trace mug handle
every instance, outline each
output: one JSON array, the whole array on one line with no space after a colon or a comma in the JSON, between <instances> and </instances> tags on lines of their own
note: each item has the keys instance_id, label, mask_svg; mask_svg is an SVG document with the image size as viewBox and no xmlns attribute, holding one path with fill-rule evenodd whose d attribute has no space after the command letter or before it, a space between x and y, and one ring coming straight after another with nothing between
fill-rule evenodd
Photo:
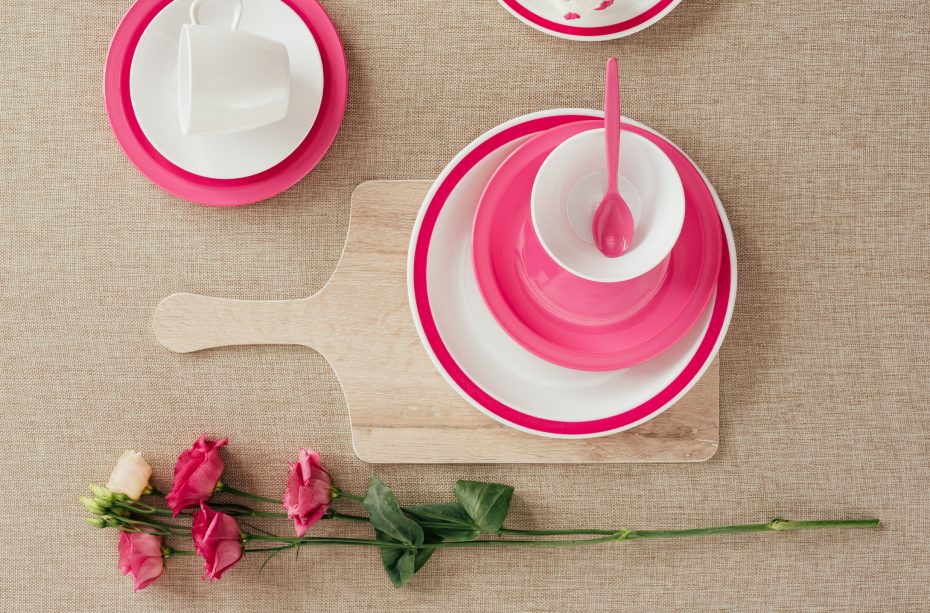
<instances>
[{"instance_id":1,"label":"mug handle","mask_svg":"<svg viewBox=\"0 0 930 613\"><path fill-rule=\"evenodd\" d=\"M240 22L242 10L242 0L232 0L234 5L232 21L230 29L236 30ZM194 25L201 25L197 16L198 9L203 2L203 0L194 0L190 9L190 13L191 23Z\"/></svg>"}]
</instances>

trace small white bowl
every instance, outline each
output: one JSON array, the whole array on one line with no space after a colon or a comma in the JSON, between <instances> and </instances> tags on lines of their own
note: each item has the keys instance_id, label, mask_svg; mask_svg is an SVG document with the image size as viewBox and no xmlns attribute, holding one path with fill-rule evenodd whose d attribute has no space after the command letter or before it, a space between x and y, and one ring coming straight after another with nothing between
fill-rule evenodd
<instances>
[{"instance_id":1,"label":"small white bowl","mask_svg":"<svg viewBox=\"0 0 930 613\"><path fill-rule=\"evenodd\" d=\"M568 139L550 153L539 170L532 190L531 211L535 231L548 254L567 270L580 277L597 282L620 282L641 276L661 263L671 251L681 232L685 211L685 201L682 183L674 165L660 148L644 137L626 130L621 132L619 185L621 194L629 206L634 220L634 233L632 247L620 257L612 258L603 255L595 246L592 231L593 216L604 195L606 184L606 157L603 128L584 132Z\"/></svg>"}]
</instances>

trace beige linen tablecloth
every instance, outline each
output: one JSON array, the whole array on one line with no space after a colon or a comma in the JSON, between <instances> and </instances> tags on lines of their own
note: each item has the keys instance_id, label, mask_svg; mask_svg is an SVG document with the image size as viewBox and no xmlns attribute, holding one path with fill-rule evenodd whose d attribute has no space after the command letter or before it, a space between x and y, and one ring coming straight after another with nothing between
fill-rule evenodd
<instances>
[{"instance_id":1,"label":"beige linen tablecloth","mask_svg":"<svg viewBox=\"0 0 930 613\"><path fill-rule=\"evenodd\" d=\"M519 23L492 0L325 0L349 54L351 85L346 119L335 145L316 170L292 190L263 205L217 210L180 202L149 183L125 159L109 130L101 102L101 75L109 40L129 1L0 2L0 51L2 199L0 209L0 611L620 611L926 611L930 606L930 450L928 283L930 7L926 1L686 0L661 23L628 39L588 45L551 38ZM517 487L512 521L527 526L681 527L787 518L881 516L880 531L731 536L702 540L641 542L575 551L442 551L403 591L391 588L374 551L319 548L276 558L260 573L258 559L248 559L212 586L202 582L197 559L173 559L164 578L137 595L116 568L116 533L87 527L76 499L88 481L105 481L114 460L127 446L144 450L165 485L176 454L202 432L229 436L227 479L241 488L278 495L287 462L301 445L317 447L343 486L362 490L372 469L352 454L347 413L336 379L321 356L299 347L233 348L179 356L158 347L149 328L153 307L176 290L249 298L299 298L320 289L334 268L345 236L351 190L364 179L430 179L474 136L513 116L546 108L600 105L604 58L620 55L625 113L659 130L691 154L717 187L735 229L740 267L738 307L721 358L722 444L715 458L699 465L537 466L382 466L377 471L407 502L446 499L456 477L503 481Z\"/></svg>"}]
</instances>

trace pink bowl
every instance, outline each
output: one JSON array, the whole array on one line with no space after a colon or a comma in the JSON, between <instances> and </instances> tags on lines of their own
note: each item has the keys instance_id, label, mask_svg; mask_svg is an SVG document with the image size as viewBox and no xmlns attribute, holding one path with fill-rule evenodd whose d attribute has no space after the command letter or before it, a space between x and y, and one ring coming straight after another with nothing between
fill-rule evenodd
<instances>
[{"instance_id":1,"label":"pink bowl","mask_svg":"<svg viewBox=\"0 0 930 613\"><path fill-rule=\"evenodd\" d=\"M529 351L550 362L577 370L604 371L623 369L645 362L673 346L696 322L714 294L722 256L720 224L715 208L698 205L691 196L687 198L684 224L678 241L665 262L639 278L613 284L586 280L569 273L548 255L535 233L531 217L530 204L532 188L540 166L552 150L572 135L603 126L602 120L573 122L544 132L525 142L502 163L486 186L478 206L473 233L473 264L479 288L495 319L511 337ZM661 145L665 143L637 126L623 124L623 128L644 136Z\"/></svg>"}]
</instances>

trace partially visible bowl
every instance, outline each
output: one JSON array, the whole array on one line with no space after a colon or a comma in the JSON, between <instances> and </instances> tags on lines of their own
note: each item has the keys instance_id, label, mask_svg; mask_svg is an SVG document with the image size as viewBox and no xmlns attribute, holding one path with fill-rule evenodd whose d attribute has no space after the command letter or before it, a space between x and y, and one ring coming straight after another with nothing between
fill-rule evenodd
<instances>
[{"instance_id":1,"label":"partially visible bowl","mask_svg":"<svg viewBox=\"0 0 930 613\"><path fill-rule=\"evenodd\" d=\"M581 278L599 282L618 282L636 278L658 266L670 253L681 232L685 211L685 197L680 177L674 165L661 149L645 137L627 130L621 132L619 183L621 194L629 206L634 220L633 246L619 258L604 256L595 246L592 231L593 216L604 195L606 183L606 156L603 128L580 133L566 140L549 155L541 166L532 190L531 211L534 228L544 248L559 265Z\"/></svg>"}]
</instances>

